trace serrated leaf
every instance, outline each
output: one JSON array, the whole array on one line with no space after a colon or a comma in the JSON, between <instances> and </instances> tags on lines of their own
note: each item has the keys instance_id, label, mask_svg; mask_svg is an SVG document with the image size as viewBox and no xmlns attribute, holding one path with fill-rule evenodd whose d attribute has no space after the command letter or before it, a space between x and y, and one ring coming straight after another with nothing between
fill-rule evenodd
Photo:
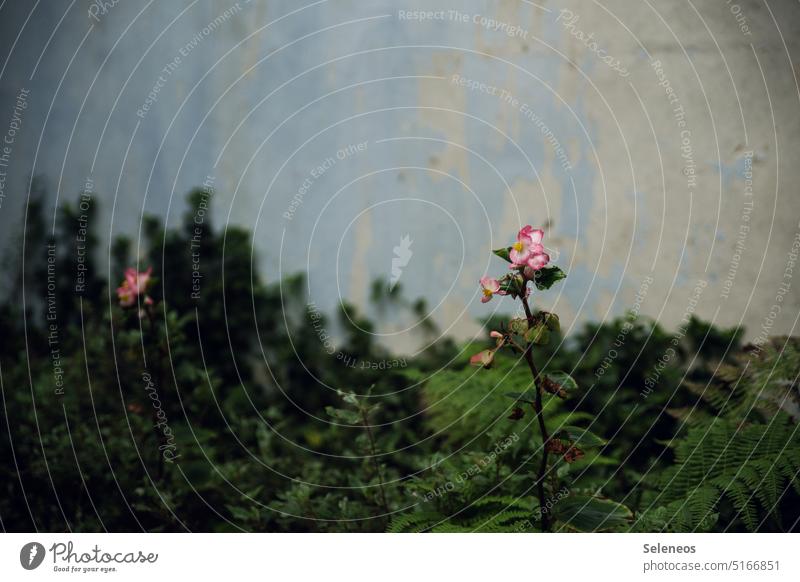
<instances>
[{"instance_id":1,"label":"serrated leaf","mask_svg":"<svg viewBox=\"0 0 800 582\"><path fill-rule=\"evenodd\" d=\"M494 254L510 263L511 262L509 254L512 247L505 247L498 249L492 251Z\"/></svg>"},{"instance_id":2,"label":"serrated leaf","mask_svg":"<svg viewBox=\"0 0 800 582\"><path fill-rule=\"evenodd\" d=\"M563 426L554 436L563 440L567 440L582 447L602 446L606 444L605 440L593 433L582 428L573 426Z\"/></svg>"},{"instance_id":3,"label":"serrated leaf","mask_svg":"<svg viewBox=\"0 0 800 582\"><path fill-rule=\"evenodd\" d=\"M552 287L557 282L567 277L566 274L559 268L554 266L552 267L545 267L535 272L534 281L538 290L546 290Z\"/></svg>"},{"instance_id":4,"label":"serrated leaf","mask_svg":"<svg viewBox=\"0 0 800 582\"><path fill-rule=\"evenodd\" d=\"M559 519L569 527L576 530L586 532L602 531L628 524L634 518L631 510L619 503L606 499L581 495L571 495L557 502L554 508L557 513Z\"/></svg>"}]
</instances>

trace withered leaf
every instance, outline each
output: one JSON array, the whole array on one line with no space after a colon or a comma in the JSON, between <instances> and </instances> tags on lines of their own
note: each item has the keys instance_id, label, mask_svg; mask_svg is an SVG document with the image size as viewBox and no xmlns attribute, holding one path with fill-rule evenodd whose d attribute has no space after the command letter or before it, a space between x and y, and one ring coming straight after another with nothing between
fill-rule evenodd
<instances>
[{"instance_id":1,"label":"withered leaf","mask_svg":"<svg viewBox=\"0 0 800 582\"><path fill-rule=\"evenodd\" d=\"M524 410L520 407L515 407L507 418L514 421L519 420L523 418L525 414Z\"/></svg>"},{"instance_id":2,"label":"withered leaf","mask_svg":"<svg viewBox=\"0 0 800 582\"><path fill-rule=\"evenodd\" d=\"M573 445L566 450L563 455L564 461L568 463L572 463L584 457L584 452L577 447Z\"/></svg>"}]
</instances>

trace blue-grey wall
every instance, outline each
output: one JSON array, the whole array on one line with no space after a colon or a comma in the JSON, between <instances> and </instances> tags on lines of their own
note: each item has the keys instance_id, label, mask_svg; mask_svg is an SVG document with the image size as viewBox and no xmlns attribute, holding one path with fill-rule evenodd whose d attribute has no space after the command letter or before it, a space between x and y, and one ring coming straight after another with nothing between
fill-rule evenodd
<instances>
[{"instance_id":1,"label":"blue-grey wall","mask_svg":"<svg viewBox=\"0 0 800 582\"><path fill-rule=\"evenodd\" d=\"M479 304L477 279L505 268L488 250L507 243L521 224L547 225L547 243L571 277L541 304L559 310L567 326L636 309L674 328L692 310L723 325L745 324L755 338L765 325L773 335L793 330L799 307L795 288L778 300L790 252L799 228L796 155L799 94L791 59L798 57L798 8L796 4L653 2L397 1L132 1L82 2L7 2L2 6L0 132L11 139L0 210L3 247L13 253L32 173L44 176L54 194L73 200L89 179L102 207L103 233L137 235L143 211L175 221L185 212L184 193L213 176L215 221L253 229L261 269L272 282L285 273L308 272L311 298L321 309L332 309L342 297L367 309L371 279L390 276L395 249L405 235L413 241L399 279L408 297L424 296L442 329L466 337L478 330L473 320L503 306ZM416 345L404 319L395 317L377 330L401 350ZM780 303L780 317L769 315Z\"/></svg>"}]
</instances>

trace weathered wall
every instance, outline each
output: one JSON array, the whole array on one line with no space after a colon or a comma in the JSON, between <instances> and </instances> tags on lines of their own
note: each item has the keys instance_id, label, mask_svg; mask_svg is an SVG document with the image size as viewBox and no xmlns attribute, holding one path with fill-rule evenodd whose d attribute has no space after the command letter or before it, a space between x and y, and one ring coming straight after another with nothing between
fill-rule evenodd
<instances>
[{"instance_id":1,"label":"weathered wall","mask_svg":"<svg viewBox=\"0 0 800 582\"><path fill-rule=\"evenodd\" d=\"M26 106L12 141L0 213L5 248L15 253L12 237L23 211L30 173L41 174L61 197L74 197L90 177L103 207L104 232L135 234L143 211L179 218L186 190L213 177L216 220L246 226L255 233L259 262L270 281L287 272L309 271L312 301L327 310L342 297L366 306L372 277L390 277L394 249L407 234L413 242L400 281L409 297L426 296L436 321L447 331L466 336L477 329L473 318L489 311L478 302L477 278L505 267L488 250L506 243L521 224L549 225L547 242L571 277L541 304L558 310L566 323L603 319L634 307L674 328L695 303L697 313L722 325L746 324L750 337L795 329L799 299L787 265L800 218L797 192L798 85L795 69L800 8L793 2L633 2L622 0L596 2L408 2L337 0L314 2L119 2L104 11L86 0L62 6L15 1L3 5L1 131L7 132L21 88ZM398 345L411 344L398 322L381 329ZM440 10L419 22L413 10Z\"/></svg>"}]
</instances>

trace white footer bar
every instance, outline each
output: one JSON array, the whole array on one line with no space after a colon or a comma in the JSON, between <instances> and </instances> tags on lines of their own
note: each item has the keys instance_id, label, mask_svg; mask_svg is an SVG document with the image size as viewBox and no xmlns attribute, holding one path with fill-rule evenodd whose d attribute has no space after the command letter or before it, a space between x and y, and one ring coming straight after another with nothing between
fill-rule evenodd
<instances>
[{"instance_id":1,"label":"white footer bar","mask_svg":"<svg viewBox=\"0 0 800 582\"><path fill-rule=\"evenodd\" d=\"M58 534L0 534L0 580L90 579L119 581L192 575L198 580L215 579L225 582L240 579L283 580L321 580L328 582L456 580L460 582L510 579L609 580L800 580L800 538L793 534L436 534Z\"/></svg>"}]
</instances>

